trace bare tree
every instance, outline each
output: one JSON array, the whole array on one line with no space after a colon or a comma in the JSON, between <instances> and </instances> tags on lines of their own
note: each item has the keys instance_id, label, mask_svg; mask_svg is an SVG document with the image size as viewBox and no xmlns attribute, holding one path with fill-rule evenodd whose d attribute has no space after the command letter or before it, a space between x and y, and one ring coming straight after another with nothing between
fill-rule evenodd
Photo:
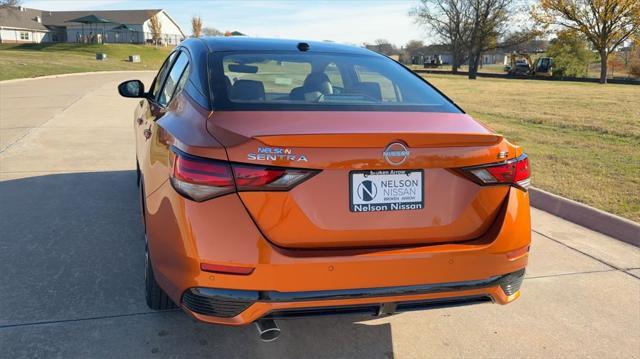
<instances>
[{"instance_id":1,"label":"bare tree","mask_svg":"<svg viewBox=\"0 0 640 359\"><path fill-rule=\"evenodd\" d=\"M539 5L533 7L532 12L535 18L542 23L548 25L555 25L580 32L585 35L599 54L601 64L600 83L607 83L607 67L609 54L633 36L640 36L640 0L540 0Z\"/></svg>"},{"instance_id":2,"label":"bare tree","mask_svg":"<svg viewBox=\"0 0 640 359\"><path fill-rule=\"evenodd\" d=\"M202 32L202 21L200 17L198 16L193 16L191 20L192 30L193 37L198 38L201 36Z\"/></svg>"},{"instance_id":3,"label":"bare tree","mask_svg":"<svg viewBox=\"0 0 640 359\"><path fill-rule=\"evenodd\" d=\"M542 33L532 24L528 24L523 20L513 20L519 15L524 15L524 8L520 6L522 2L510 0L469 0L471 5L471 19L468 47L469 79L476 79L482 53L493 50L513 47L537 39ZM514 32L512 28L518 28Z\"/></svg>"},{"instance_id":4,"label":"bare tree","mask_svg":"<svg viewBox=\"0 0 640 359\"><path fill-rule=\"evenodd\" d=\"M377 46L379 52L389 56L390 55L397 55L399 52L398 48L393 44L389 41L385 39L378 39L376 40L375 41L375 46Z\"/></svg>"},{"instance_id":5,"label":"bare tree","mask_svg":"<svg viewBox=\"0 0 640 359\"><path fill-rule=\"evenodd\" d=\"M373 45L369 44L363 45L368 49L388 56L392 55L396 55L401 54L399 50L396 46L385 39L376 39Z\"/></svg>"},{"instance_id":6,"label":"bare tree","mask_svg":"<svg viewBox=\"0 0 640 359\"><path fill-rule=\"evenodd\" d=\"M401 59L405 63L412 63L414 59L418 57L423 54L423 50L425 49L425 45L423 41L419 40L411 40L404 46Z\"/></svg>"},{"instance_id":7,"label":"bare tree","mask_svg":"<svg viewBox=\"0 0 640 359\"><path fill-rule=\"evenodd\" d=\"M202 33L206 36L223 36L224 34L223 32L215 28L211 27L205 27L202 29Z\"/></svg>"},{"instance_id":8,"label":"bare tree","mask_svg":"<svg viewBox=\"0 0 640 359\"><path fill-rule=\"evenodd\" d=\"M149 20L149 26L153 41L156 46L159 44L162 34L162 25L156 15L153 15Z\"/></svg>"},{"instance_id":9,"label":"bare tree","mask_svg":"<svg viewBox=\"0 0 640 359\"><path fill-rule=\"evenodd\" d=\"M468 53L469 79L476 79L482 53L486 51L500 47L498 42L500 37L505 33L512 2L509 0L470 0L471 22L470 27Z\"/></svg>"},{"instance_id":10,"label":"bare tree","mask_svg":"<svg viewBox=\"0 0 640 359\"><path fill-rule=\"evenodd\" d=\"M0 0L0 8L16 7L20 5L21 5L22 1L20 0Z\"/></svg>"},{"instance_id":11,"label":"bare tree","mask_svg":"<svg viewBox=\"0 0 640 359\"><path fill-rule=\"evenodd\" d=\"M442 41L449 45L452 57L452 69L454 73L458 71L459 66L464 59L469 41L471 20L471 7L470 0L420 0L419 5L412 9L409 14L415 18L415 22L423 26Z\"/></svg>"}]
</instances>

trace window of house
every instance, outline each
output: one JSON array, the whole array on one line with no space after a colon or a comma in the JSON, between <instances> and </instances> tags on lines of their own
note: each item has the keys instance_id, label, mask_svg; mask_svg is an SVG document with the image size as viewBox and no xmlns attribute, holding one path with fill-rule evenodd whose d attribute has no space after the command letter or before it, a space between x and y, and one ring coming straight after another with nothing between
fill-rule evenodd
<instances>
[{"instance_id":1,"label":"window of house","mask_svg":"<svg viewBox=\"0 0 640 359\"><path fill-rule=\"evenodd\" d=\"M29 33L27 32L20 32L20 39L23 40L29 40L30 38Z\"/></svg>"}]
</instances>

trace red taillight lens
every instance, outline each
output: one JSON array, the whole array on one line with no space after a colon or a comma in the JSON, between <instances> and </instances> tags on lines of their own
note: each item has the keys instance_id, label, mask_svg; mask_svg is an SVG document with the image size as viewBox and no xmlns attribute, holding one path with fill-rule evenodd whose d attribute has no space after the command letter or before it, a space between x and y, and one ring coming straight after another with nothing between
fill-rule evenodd
<instances>
[{"instance_id":1,"label":"red taillight lens","mask_svg":"<svg viewBox=\"0 0 640 359\"><path fill-rule=\"evenodd\" d=\"M176 152L171 182L174 188L177 192L186 197L199 202L233 192L235 189L231 167L227 162L196 157Z\"/></svg>"},{"instance_id":2,"label":"red taillight lens","mask_svg":"<svg viewBox=\"0 0 640 359\"><path fill-rule=\"evenodd\" d=\"M233 186L233 179L230 167L228 163L222 161L206 160L178 155L175 162L174 173L175 177L180 180L196 184L215 186Z\"/></svg>"},{"instance_id":3,"label":"red taillight lens","mask_svg":"<svg viewBox=\"0 0 640 359\"><path fill-rule=\"evenodd\" d=\"M264 186L269 184L277 180L286 174L286 169L262 167L260 166L234 165L233 168L235 179L238 188L250 188Z\"/></svg>"},{"instance_id":4,"label":"red taillight lens","mask_svg":"<svg viewBox=\"0 0 640 359\"><path fill-rule=\"evenodd\" d=\"M462 172L468 175L478 183L483 185L502 184L508 184L523 188L527 188L530 183L530 178L531 172L528 157L524 155L508 161L494 164L470 167L462 168Z\"/></svg>"},{"instance_id":5,"label":"red taillight lens","mask_svg":"<svg viewBox=\"0 0 640 359\"><path fill-rule=\"evenodd\" d=\"M238 164L234 164L224 161L202 158L189 155L176 150L173 172L171 182L176 191L188 198L198 201L202 201L216 197L236 191L277 191L289 190L296 185L309 178L319 171Z\"/></svg>"},{"instance_id":6,"label":"red taillight lens","mask_svg":"<svg viewBox=\"0 0 640 359\"><path fill-rule=\"evenodd\" d=\"M277 191L288 190L317 173L317 171L311 170L294 169L273 167L245 165L243 164L233 164L232 166L238 191Z\"/></svg>"}]
</instances>

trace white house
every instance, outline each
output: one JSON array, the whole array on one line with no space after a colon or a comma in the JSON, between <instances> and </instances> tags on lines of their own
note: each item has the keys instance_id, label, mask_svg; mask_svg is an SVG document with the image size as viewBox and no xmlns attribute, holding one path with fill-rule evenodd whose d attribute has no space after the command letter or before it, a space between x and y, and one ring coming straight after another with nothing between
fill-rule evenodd
<instances>
[{"instance_id":1,"label":"white house","mask_svg":"<svg viewBox=\"0 0 640 359\"><path fill-rule=\"evenodd\" d=\"M50 36L50 31L42 22L42 11L33 9L28 9L20 7L7 7L5 8L0 8L0 43L32 43L47 42L51 41Z\"/></svg>"},{"instance_id":2,"label":"white house","mask_svg":"<svg viewBox=\"0 0 640 359\"><path fill-rule=\"evenodd\" d=\"M0 43L29 43L52 42L91 42L122 43L142 43L151 42L153 38L150 24L152 16L156 16L161 26L160 42L164 44L175 45L187 37L177 23L162 9L130 10L69 11L49 11L16 7L0 8ZM84 19L90 23L80 23L73 20Z\"/></svg>"}]
</instances>

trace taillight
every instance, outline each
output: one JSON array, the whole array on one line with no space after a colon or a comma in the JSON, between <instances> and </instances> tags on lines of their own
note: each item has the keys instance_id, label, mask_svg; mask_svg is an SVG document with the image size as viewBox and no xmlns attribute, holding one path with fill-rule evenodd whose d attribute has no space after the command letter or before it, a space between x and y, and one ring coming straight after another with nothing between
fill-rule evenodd
<instances>
[{"instance_id":1,"label":"taillight","mask_svg":"<svg viewBox=\"0 0 640 359\"><path fill-rule=\"evenodd\" d=\"M171 182L176 191L186 197L199 202L230 193L236 191L284 191L292 189L296 185L318 173L316 170L295 169L276 167L232 163L224 161L203 158L194 156L175 150L175 158Z\"/></svg>"},{"instance_id":2,"label":"taillight","mask_svg":"<svg viewBox=\"0 0 640 359\"><path fill-rule=\"evenodd\" d=\"M238 191L265 190L289 190L299 183L317 173L317 171L274 167L258 166L239 164L232 164L236 184Z\"/></svg>"},{"instance_id":3,"label":"taillight","mask_svg":"<svg viewBox=\"0 0 640 359\"><path fill-rule=\"evenodd\" d=\"M199 202L235 191L235 185L233 180L232 169L228 162L201 158L188 155L176 152L172 178L171 176L171 182L176 191L186 197Z\"/></svg>"},{"instance_id":4,"label":"taillight","mask_svg":"<svg viewBox=\"0 0 640 359\"><path fill-rule=\"evenodd\" d=\"M485 165L461 168L460 171L469 177L477 183L483 185L498 185L503 184L512 185L520 188L525 189L530 185L530 178L531 172L528 157L525 153L519 157L508 161Z\"/></svg>"}]
</instances>

